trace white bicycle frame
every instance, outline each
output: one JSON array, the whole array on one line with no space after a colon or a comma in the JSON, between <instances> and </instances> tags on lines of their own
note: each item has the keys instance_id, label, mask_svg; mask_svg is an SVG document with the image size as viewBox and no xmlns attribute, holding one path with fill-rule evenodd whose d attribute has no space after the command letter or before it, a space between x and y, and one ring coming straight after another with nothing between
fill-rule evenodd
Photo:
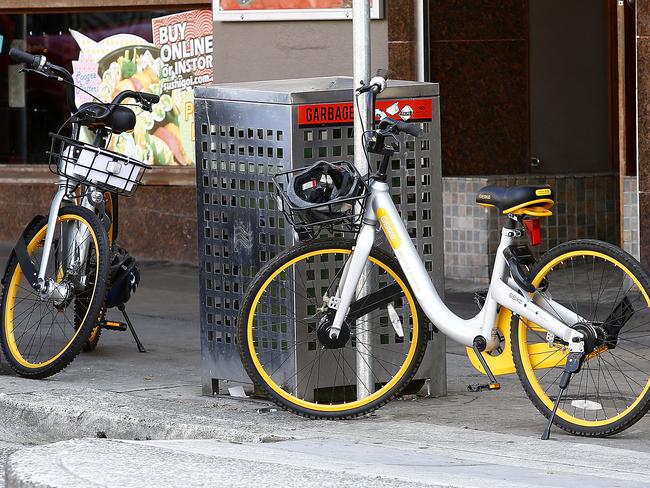
<instances>
[{"instance_id":1,"label":"white bicycle frame","mask_svg":"<svg viewBox=\"0 0 650 488\"><path fill-rule=\"evenodd\" d=\"M64 202L74 204L67 194L69 187L67 178L59 176L58 189L51 203L48 216L48 222L38 274L38 280L43 296L47 298L54 297L63 298L67 291L63 286L45 278L45 276L54 237L59 210ZM61 263L67 270L76 266L83 277L85 270L86 259L89 251L88 230L75 222L66 225L64 239L67 249L64 254L67 258L65 263ZM94 211L93 206L84 197L80 205ZM80 130L77 125L73 123L73 139L77 138ZM77 255L73 254L72 249L77 249ZM94 190L91 186L90 191Z\"/></svg>"},{"instance_id":2,"label":"white bicycle frame","mask_svg":"<svg viewBox=\"0 0 650 488\"><path fill-rule=\"evenodd\" d=\"M547 296L541 297L540 293L530 294L522 290L510 276L509 266L503 254L504 249L513 244L517 232L507 228L503 229L489 288L484 306L474 318L465 320L450 311L439 296L413 244L389 193L388 183L381 181L372 181L360 231L351 257L348 262L338 290L340 300L330 332L333 338L337 337L353 300L358 283L374 243L379 224L385 234L421 308L428 318L441 332L465 346L473 347L476 338L483 337L487 343L486 351L491 351L499 347L499 338L496 331L497 323L497 309L499 305L532 322L568 343L571 353L584 351L583 335L569 326L586 320Z\"/></svg>"}]
</instances>

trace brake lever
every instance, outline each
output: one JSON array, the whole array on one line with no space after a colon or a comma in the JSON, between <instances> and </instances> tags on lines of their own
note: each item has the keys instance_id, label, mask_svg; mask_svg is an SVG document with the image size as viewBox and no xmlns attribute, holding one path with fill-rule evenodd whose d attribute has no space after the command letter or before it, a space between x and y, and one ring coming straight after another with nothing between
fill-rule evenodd
<instances>
[{"instance_id":1,"label":"brake lever","mask_svg":"<svg viewBox=\"0 0 650 488\"><path fill-rule=\"evenodd\" d=\"M52 79L59 79L59 77L49 72L44 68L40 69L27 68L23 67L24 68L21 68L19 72L22 73L24 72L29 73L34 73L47 78Z\"/></svg>"}]
</instances>

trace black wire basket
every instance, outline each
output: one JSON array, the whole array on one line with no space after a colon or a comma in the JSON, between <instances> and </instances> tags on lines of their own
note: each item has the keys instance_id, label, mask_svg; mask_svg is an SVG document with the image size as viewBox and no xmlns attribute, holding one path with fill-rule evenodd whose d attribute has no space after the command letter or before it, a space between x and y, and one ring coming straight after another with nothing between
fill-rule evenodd
<instances>
[{"instance_id":1,"label":"black wire basket","mask_svg":"<svg viewBox=\"0 0 650 488\"><path fill-rule=\"evenodd\" d=\"M305 171L306 167L276 174L273 178L279 208L283 213L287 221L294 229L301 241L316 239L324 231L332 233L358 233L361 227L367 198L369 191L366 177L362 176L352 164L346 161L338 161L328 164L343 166L351 171L360 184L358 194L350 197L336 198L325 203L318 203L304 207L298 207L291 202L286 190L293 180L294 176Z\"/></svg>"},{"instance_id":2,"label":"black wire basket","mask_svg":"<svg viewBox=\"0 0 650 488\"><path fill-rule=\"evenodd\" d=\"M48 153L50 170L54 173L64 177L73 182L93 186L104 191L108 191L125 196L132 195L141 181L145 171L151 167L135 159L106 149L102 149L87 143L68 138L58 134L50 133L52 140L51 149Z\"/></svg>"}]
</instances>

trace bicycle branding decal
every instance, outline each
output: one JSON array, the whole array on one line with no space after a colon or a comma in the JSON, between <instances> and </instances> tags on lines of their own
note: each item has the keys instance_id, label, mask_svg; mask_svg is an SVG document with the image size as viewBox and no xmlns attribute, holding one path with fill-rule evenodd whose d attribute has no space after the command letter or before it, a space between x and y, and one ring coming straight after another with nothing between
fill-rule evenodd
<instances>
[{"instance_id":1,"label":"bicycle branding decal","mask_svg":"<svg viewBox=\"0 0 650 488\"><path fill-rule=\"evenodd\" d=\"M377 215L379 219L380 224L391 245L392 249L398 249L401 244L401 240L399 236L395 230L394 224L392 220L385 209L379 208L377 211Z\"/></svg>"}]
</instances>

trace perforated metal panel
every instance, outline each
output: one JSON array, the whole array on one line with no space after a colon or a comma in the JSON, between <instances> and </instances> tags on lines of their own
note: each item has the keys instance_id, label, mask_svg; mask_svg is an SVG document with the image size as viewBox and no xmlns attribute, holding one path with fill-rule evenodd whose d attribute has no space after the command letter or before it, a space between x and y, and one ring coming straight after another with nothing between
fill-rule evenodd
<instances>
[{"instance_id":1,"label":"perforated metal panel","mask_svg":"<svg viewBox=\"0 0 650 488\"><path fill-rule=\"evenodd\" d=\"M215 391L220 380L249 382L240 361L236 345L235 322L246 288L260 267L293 241L293 233L277 208L271 178L276 172L309 165L319 160L353 160L353 128L348 124L313 126L301 125L299 109L306 104L347 102L352 99L351 78L320 78L316 79L222 85L198 88L195 97L196 115L197 185L201 300L201 334L204 394ZM438 85L407 82L391 82L383 97L389 99L426 97L433 100L432 120L424 123L425 136L417 140L410 136L402 136L401 150L392 164L392 194L422 257L428 270L436 275L437 285L442 285L442 235ZM278 355L278 351L287 351L287 342L295 341L297 332L286 315L309 314L308 304L289 292L291 286L280 283L272 293L274 300L261 304L263 333L260 346L262 350L272 351L289 384L301 367L289 353ZM433 378L434 393L444 393L444 339L431 343L417 378ZM328 277L314 276L307 263L301 273L309 289L318 294ZM381 344L389 344L397 338L388 332L381 337ZM305 359L317 345L305 342ZM331 273L335 272L337 263L331 262Z\"/></svg>"}]
</instances>

